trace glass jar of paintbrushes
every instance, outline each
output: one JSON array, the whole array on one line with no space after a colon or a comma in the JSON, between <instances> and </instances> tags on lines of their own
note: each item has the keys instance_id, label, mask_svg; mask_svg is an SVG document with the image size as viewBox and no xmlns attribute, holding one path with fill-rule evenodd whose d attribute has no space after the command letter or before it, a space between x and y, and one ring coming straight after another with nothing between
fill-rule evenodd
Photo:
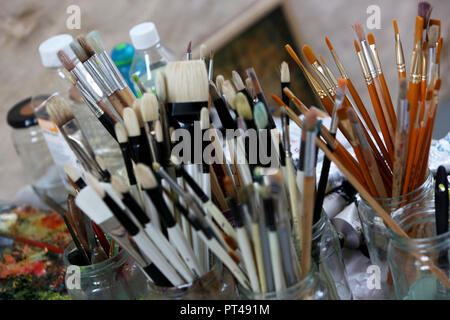
<instances>
[{"instance_id":1,"label":"glass jar of paintbrushes","mask_svg":"<svg viewBox=\"0 0 450 320\"><path fill-rule=\"evenodd\" d=\"M326 213L323 210L320 219L313 225L312 246L312 256L318 267L318 271L321 278L327 286L330 299L335 300L352 300L352 294L348 282L341 248L338 235L334 227L331 223Z\"/></svg>"},{"instance_id":2,"label":"glass jar of paintbrushes","mask_svg":"<svg viewBox=\"0 0 450 320\"><path fill-rule=\"evenodd\" d=\"M390 230L389 233L390 242L388 248L387 257L392 275L395 292L398 299L411 300L450 300L450 287L446 287L444 283L434 274L431 271L432 266L428 265L427 262L432 262L435 268L439 268L448 278L450 271L448 259L448 253L450 249L450 232L445 232L441 234L437 233L436 216L436 211L432 202L418 204L408 205L394 213L394 218L411 238L406 238L400 237ZM447 231L448 229L448 218L447 220Z\"/></svg>"},{"instance_id":3,"label":"glass jar of paintbrushes","mask_svg":"<svg viewBox=\"0 0 450 320\"><path fill-rule=\"evenodd\" d=\"M164 287L155 285L154 283L148 282L148 289L149 293L146 295L146 299L153 300L231 300L237 297L236 283L231 273L218 261L216 261L207 273L190 283L175 287Z\"/></svg>"},{"instance_id":4,"label":"glass jar of paintbrushes","mask_svg":"<svg viewBox=\"0 0 450 320\"><path fill-rule=\"evenodd\" d=\"M450 300L450 282L448 278L450 271L448 256L450 245L449 218L449 194L447 173L444 167L440 165L436 174L434 201L414 203L401 208L394 213L393 218L410 238L403 237L389 230L390 241L387 255L397 298L409 300Z\"/></svg>"},{"instance_id":5,"label":"glass jar of paintbrushes","mask_svg":"<svg viewBox=\"0 0 450 320\"><path fill-rule=\"evenodd\" d=\"M66 247L63 258L66 268L66 288L71 298L75 300L133 300L145 297L148 291L146 284L147 278L131 257L127 254L126 250L122 250L108 259L93 264L85 265L73 242Z\"/></svg>"},{"instance_id":6,"label":"glass jar of paintbrushes","mask_svg":"<svg viewBox=\"0 0 450 320\"><path fill-rule=\"evenodd\" d=\"M388 230L382 220L371 206L362 198L358 203L358 210L362 224L363 233L367 244L370 258L372 263L380 268L381 274L381 285L385 295L393 299L392 280L388 278L387 250L389 239L388 234ZM391 198L380 198L376 199L381 206L389 213L393 213L394 211L407 205L422 204L430 200L432 196L433 184L433 176L428 172L426 179L419 187L412 191L400 196Z\"/></svg>"}]
</instances>

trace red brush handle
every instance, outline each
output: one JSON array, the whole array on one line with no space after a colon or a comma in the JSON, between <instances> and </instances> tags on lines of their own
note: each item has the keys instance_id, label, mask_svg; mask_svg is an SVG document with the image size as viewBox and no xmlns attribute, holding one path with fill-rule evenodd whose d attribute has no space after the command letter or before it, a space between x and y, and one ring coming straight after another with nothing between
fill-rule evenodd
<instances>
[{"instance_id":1,"label":"red brush handle","mask_svg":"<svg viewBox=\"0 0 450 320\"><path fill-rule=\"evenodd\" d=\"M106 254L108 254L110 250L110 247L109 243L106 238L103 231L101 229L93 220L92 222L91 220L94 231L96 234L98 239Z\"/></svg>"},{"instance_id":2,"label":"red brush handle","mask_svg":"<svg viewBox=\"0 0 450 320\"><path fill-rule=\"evenodd\" d=\"M61 248L57 247L47 244L36 241L21 237L14 237L14 240L18 242L24 243L29 245L37 247L49 249L47 250L58 253L62 253L65 251Z\"/></svg>"}]
</instances>

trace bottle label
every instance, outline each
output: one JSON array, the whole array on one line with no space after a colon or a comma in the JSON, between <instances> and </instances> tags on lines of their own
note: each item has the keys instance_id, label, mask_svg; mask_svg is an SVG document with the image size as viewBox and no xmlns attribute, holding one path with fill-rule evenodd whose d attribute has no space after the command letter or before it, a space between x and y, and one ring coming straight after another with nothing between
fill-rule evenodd
<instances>
[{"instance_id":1,"label":"bottle label","mask_svg":"<svg viewBox=\"0 0 450 320\"><path fill-rule=\"evenodd\" d=\"M81 172L82 174L83 170L81 165L68 145L64 139L58 128L54 122L41 118L37 118L38 123L42 131L45 140L52 157L58 169L59 174L64 184L68 190L73 189L65 173L64 168L64 163L69 163Z\"/></svg>"}]
</instances>

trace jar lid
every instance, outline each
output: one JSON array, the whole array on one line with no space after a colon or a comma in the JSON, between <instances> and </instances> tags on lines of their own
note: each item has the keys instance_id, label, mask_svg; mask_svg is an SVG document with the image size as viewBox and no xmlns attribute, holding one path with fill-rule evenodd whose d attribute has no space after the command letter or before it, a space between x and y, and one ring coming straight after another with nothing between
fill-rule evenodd
<instances>
[{"instance_id":1,"label":"jar lid","mask_svg":"<svg viewBox=\"0 0 450 320\"><path fill-rule=\"evenodd\" d=\"M32 97L28 97L14 105L8 112L7 117L7 123L13 128L19 129L23 128L27 128L32 126L37 125L37 120L34 113L32 102ZM42 96L35 97L34 100L40 101L44 101L50 96L46 95L40 95Z\"/></svg>"},{"instance_id":2,"label":"jar lid","mask_svg":"<svg viewBox=\"0 0 450 320\"><path fill-rule=\"evenodd\" d=\"M124 42L122 42L114 47L111 53L111 57L116 66L120 67L129 64L131 64L134 54L135 50L133 46L131 44Z\"/></svg>"},{"instance_id":3,"label":"jar lid","mask_svg":"<svg viewBox=\"0 0 450 320\"><path fill-rule=\"evenodd\" d=\"M129 32L129 33L133 46L138 50L149 48L157 44L160 40L155 24L152 22L147 22L136 25Z\"/></svg>"},{"instance_id":4,"label":"jar lid","mask_svg":"<svg viewBox=\"0 0 450 320\"><path fill-rule=\"evenodd\" d=\"M60 34L47 39L39 45L39 51L41 59L42 65L47 68L59 67L62 65L57 55L57 51L63 50L69 57L72 61L75 57L75 54L70 47L70 43L73 41L73 37L68 34Z\"/></svg>"}]
</instances>

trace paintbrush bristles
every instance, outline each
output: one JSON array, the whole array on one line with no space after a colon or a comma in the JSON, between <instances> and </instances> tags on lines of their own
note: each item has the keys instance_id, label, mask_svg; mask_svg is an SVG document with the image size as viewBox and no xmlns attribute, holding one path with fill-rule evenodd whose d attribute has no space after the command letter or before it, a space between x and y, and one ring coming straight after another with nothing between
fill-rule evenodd
<instances>
[{"instance_id":1,"label":"paintbrush bristles","mask_svg":"<svg viewBox=\"0 0 450 320\"><path fill-rule=\"evenodd\" d=\"M75 182L82 177L81 176L77 170L69 163L64 163L64 170L67 176L74 182Z\"/></svg>"},{"instance_id":2,"label":"paintbrush bristles","mask_svg":"<svg viewBox=\"0 0 450 320\"><path fill-rule=\"evenodd\" d=\"M432 8L431 4L425 1L424 2L420 2L418 5L418 15L424 20L423 29L425 29L429 26L428 25L432 10Z\"/></svg>"},{"instance_id":3,"label":"paintbrush bristles","mask_svg":"<svg viewBox=\"0 0 450 320\"><path fill-rule=\"evenodd\" d=\"M59 50L57 54L58 58L66 70L71 71L75 68L75 66L74 64L67 54L62 50Z\"/></svg>"},{"instance_id":4,"label":"paintbrush bristles","mask_svg":"<svg viewBox=\"0 0 450 320\"><path fill-rule=\"evenodd\" d=\"M434 25L430 26L427 33L428 39L428 46L431 47L436 47L437 41L438 43L439 33L439 28L437 25Z\"/></svg>"},{"instance_id":5,"label":"paintbrush bristles","mask_svg":"<svg viewBox=\"0 0 450 320\"><path fill-rule=\"evenodd\" d=\"M305 131L314 131L317 123L317 112L313 109L312 108L306 113L305 118L304 125Z\"/></svg>"},{"instance_id":6,"label":"paintbrush bristles","mask_svg":"<svg viewBox=\"0 0 450 320\"><path fill-rule=\"evenodd\" d=\"M204 107L201 109L200 118L200 128L203 130L209 129L210 124L209 117L209 112L208 108Z\"/></svg>"},{"instance_id":7,"label":"paintbrush bristles","mask_svg":"<svg viewBox=\"0 0 450 320\"><path fill-rule=\"evenodd\" d=\"M92 31L86 36L87 40L89 43L97 53L101 53L101 52L105 51L105 49L100 36L99 32L97 30L93 30L95 31Z\"/></svg>"},{"instance_id":8,"label":"paintbrush bristles","mask_svg":"<svg viewBox=\"0 0 450 320\"><path fill-rule=\"evenodd\" d=\"M156 121L159 117L159 104L156 95L150 92L144 94L141 99L140 108L143 120L143 121L147 122L152 121Z\"/></svg>"},{"instance_id":9,"label":"paintbrush bristles","mask_svg":"<svg viewBox=\"0 0 450 320\"><path fill-rule=\"evenodd\" d=\"M375 45L375 39L373 34L371 33L370 32L367 36L367 38L369 45Z\"/></svg>"},{"instance_id":10,"label":"paintbrush bristles","mask_svg":"<svg viewBox=\"0 0 450 320\"><path fill-rule=\"evenodd\" d=\"M204 62L200 60L193 60L191 61L182 61L170 62L168 63L165 71L166 75L167 97L167 101L170 103L195 102L201 102L208 101L209 93L209 88L208 84L209 82L206 67Z\"/></svg>"},{"instance_id":11,"label":"paintbrush bristles","mask_svg":"<svg viewBox=\"0 0 450 320\"><path fill-rule=\"evenodd\" d=\"M354 41L354 45L357 52L360 52L361 50L357 41L355 39Z\"/></svg>"},{"instance_id":12,"label":"paintbrush bristles","mask_svg":"<svg viewBox=\"0 0 450 320\"><path fill-rule=\"evenodd\" d=\"M157 180L156 179L153 173L149 167L143 164L137 164L135 168L136 179L138 180L141 186L145 189L152 189L158 186Z\"/></svg>"},{"instance_id":13,"label":"paintbrush bristles","mask_svg":"<svg viewBox=\"0 0 450 320\"><path fill-rule=\"evenodd\" d=\"M160 143L164 141L163 132L161 122L160 120L156 120L154 123L154 127L155 137L156 142Z\"/></svg>"},{"instance_id":14,"label":"paintbrush bristles","mask_svg":"<svg viewBox=\"0 0 450 320\"><path fill-rule=\"evenodd\" d=\"M258 129L265 129L268 125L268 117L265 106L262 102L258 102L254 107L254 120L255 124Z\"/></svg>"},{"instance_id":15,"label":"paintbrush bristles","mask_svg":"<svg viewBox=\"0 0 450 320\"><path fill-rule=\"evenodd\" d=\"M103 199L105 196L105 191L99 182L91 173L87 172L86 171L86 176L87 184Z\"/></svg>"},{"instance_id":16,"label":"paintbrush bristles","mask_svg":"<svg viewBox=\"0 0 450 320\"><path fill-rule=\"evenodd\" d=\"M339 90L343 93L345 93L346 88L347 84L347 80L342 78L338 78L338 81L337 86Z\"/></svg>"},{"instance_id":17,"label":"paintbrush bristles","mask_svg":"<svg viewBox=\"0 0 450 320\"><path fill-rule=\"evenodd\" d=\"M394 31L395 35L399 34L399 31L397 21L396 19L393 19L393 23Z\"/></svg>"},{"instance_id":18,"label":"paintbrush bristles","mask_svg":"<svg viewBox=\"0 0 450 320\"><path fill-rule=\"evenodd\" d=\"M246 120L252 120L253 116L251 108L246 97L243 93L239 92L238 92L235 97L234 102L238 115Z\"/></svg>"},{"instance_id":19,"label":"paintbrush bristles","mask_svg":"<svg viewBox=\"0 0 450 320\"><path fill-rule=\"evenodd\" d=\"M80 61L80 62L84 63L85 61L89 59L89 57L85 51L80 44L76 41L72 41L70 44L70 47Z\"/></svg>"},{"instance_id":20,"label":"paintbrush bristles","mask_svg":"<svg viewBox=\"0 0 450 320\"><path fill-rule=\"evenodd\" d=\"M74 119L74 115L66 99L58 95L55 95L49 98L46 104L46 109L51 119L59 128L69 121Z\"/></svg>"},{"instance_id":21,"label":"paintbrush bristles","mask_svg":"<svg viewBox=\"0 0 450 320\"><path fill-rule=\"evenodd\" d=\"M95 52L91 45L89 44L84 36L81 35L76 38L81 47L83 48L88 57L94 56Z\"/></svg>"},{"instance_id":22,"label":"paintbrush bristles","mask_svg":"<svg viewBox=\"0 0 450 320\"><path fill-rule=\"evenodd\" d=\"M159 101L163 104L167 103L166 102L167 95L166 90L166 82L165 75L162 71L158 71L156 75L155 81L155 85L156 93L158 100Z\"/></svg>"},{"instance_id":23,"label":"paintbrush bristles","mask_svg":"<svg viewBox=\"0 0 450 320\"><path fill-rule=\"evenodd\" d=\"M128 107L123 110L123 117L125 126L127 130L129 136L132 137L139 136L140 134L140 129L139 122L137 116L135 112L132 108Z\"/></svg>"},{"instance_id":24,"label":"paintbrush bristles","mask_svg":"<svg viewBox=\"0 0 450 320\"><path fill-rule=\"evenodd\" d=\"M357 36L359 41L361 42L365 40L365 35L363 27L361 23L362 22L356 22L353 27L355 32Z\"/></svg>"},{"instance_id":25,"label":"paintbrush bristles","mask_svg":"<svg viewBox=\"0 0 450 320\"><path fill-rule=\"evenodd\" d=\"M113 188L119 195L125 193L126 193L130 190L129 189L125 183L117 176L113 175L111 179L111 184Z\"/></svg>"},{"instance_id":26,"label":"paintbrush bristles","mask_svg":"<svg viewBox=\"0 0 450 320\"><path fill-rule=\"evenodd\" d=\"M289 66L287 62L283 61L281 64L280 71L280 75L281 73L280 79L282 83L290 83L290 77ZM250 80L251 82L251 79Z\"/></svg>"},{"instance_id":27,"label":"paintbrush bristles","mask_svg":"<svg viewBox=\"0 0 450 320\"><path fill-rule=\"evenodd\" d=\"M318 61L317 57L315 56L314 52L310 46L308 45L304 45L302 49L302 51L304 55L310 64L312 64Z\"/></svg>"},{"instance_id":28,"label":"paintbrush bristles","mask_svg":"<svg viewBox=\"0 0 450 320\"><path fill-rule=\"evenodd\" d=\"M232 73L232 80L234 85L238 91L244 90L245 89L245 85L241 77L237 71L233 70Z\"/></svg>"},{"instance_id":29,"label":"paintbrush bristles","mask_svg":"<svg viewBox=\"0 0 450 320\"><path fill-rule=\"evenodd\" d=\"M333 51L333 47L330 41L326 36L325 39L325 40L328 47L330 51Z\"/></svg>"},{"instance_id":30,"label":"paintbrush bristles","mask_svg":"<svg viewBox=\"0 0 450 320\"><path fill-rule=\"evenodd\" d=\"M115 125L115 132L117 139L119 143L124 143L128 142L128 134L125 127L119 122L118 121Z\"/></svg>"},{"instance_id":31,"label":"paintbrush bristles","mask_svg":"<svg viewBox=\"0 0 450 320\"><path fill-rule=\"evenodd\" d=\"M225 80L222 85L222 93L225 98L232 109L234 110L236 109L235 102L236 93L235 89L232 84L231 81L227 80Z\"/></svg>"},{"instance_id":32,"label":"paintbrush bristles","mask_svg":"<svg viewBox=\"0 0 450 320\"><path fill-rule=\"evenodd\" d=\"M223 90L222 92L222 86L225 80L223 76L224 75L219 75L216 77L215 84L217 88L218 92L222 94Z\"/></svg>"}]
</instances>

